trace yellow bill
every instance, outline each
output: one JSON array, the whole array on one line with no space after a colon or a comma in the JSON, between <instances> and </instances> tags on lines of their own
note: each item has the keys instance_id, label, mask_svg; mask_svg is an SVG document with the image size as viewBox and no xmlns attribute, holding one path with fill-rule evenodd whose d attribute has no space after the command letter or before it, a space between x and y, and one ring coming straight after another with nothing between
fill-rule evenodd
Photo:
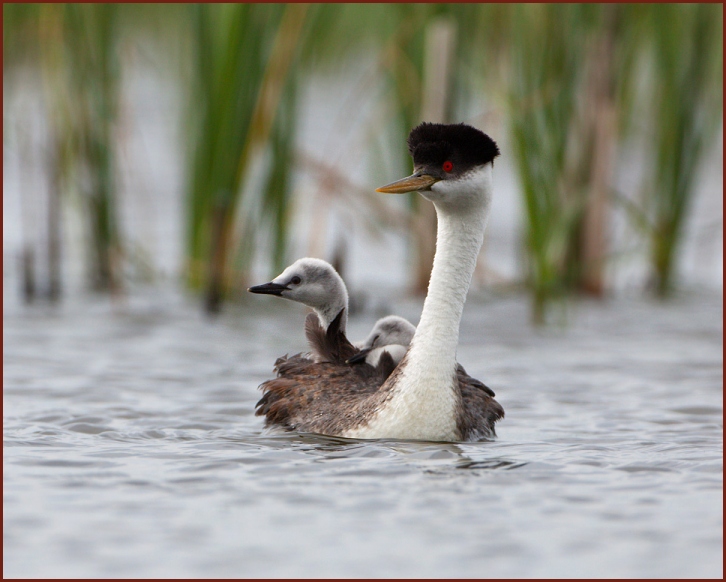
<instances>
[{"instance_id":1,"label":"yellow bill","mask_svg":"<svg viewBox=\"0 0 726 582\"><path fill-rule=\"evenodd\" d=\"M439 179L428 175L414 175L401 179L389 184L376 189L376 192L397 194L423 190L428 188L433 184L440 180Z\"/></svg>"}]
</instances>

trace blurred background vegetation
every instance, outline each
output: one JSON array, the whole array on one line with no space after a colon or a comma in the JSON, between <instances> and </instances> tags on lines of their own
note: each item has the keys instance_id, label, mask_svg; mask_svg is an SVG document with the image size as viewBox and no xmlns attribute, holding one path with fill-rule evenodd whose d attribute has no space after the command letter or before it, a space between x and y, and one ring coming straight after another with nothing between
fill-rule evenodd
<instances>
[{"instance_id":1,"label":"blurred background vegetation","mask_svg":"<svg viewBox=\"0 0 726 582\"><path fill-rule=\"evenodd\" d=\"M120 110L133 52L152 51L184 103L177 122L186 160L178 182L183 190L185 285L202 296L206 310L214 312L248 281L253 258L263 252L271 277L292 261L290 239L295 217L295 178L302 172L312 176L322 194L338 188L346 204L358 205L364 220L380 231L402 229L410 234L409 276L411 292L425 293L434 248L435 218L431 207L412 194L406 207L390 207L372 192L376 185L411 172L405 136L419 121L467 122L504 139L518 178L522 199L522 285L531 292L534 321L542 321L553 302L574 294L601 296L607 291L613 210L625 212L649 261L650 279L646 291L667 298L677 283L676 261L693 201L698 173L722 128L722 4L553 4L198 4L7 4L3 5L4 45L4 149L14 147L21 156L41 155L47 178L47 195L41 211L26 208L20 271L24 296L28 302L45 290L53 301L62 296L62 228L67 206L74 204L83 220L88 284L100 292L123 293L133 250L126 240L119 205ZM301 152L301 88L317 74L334 79L361 60L372 64L349 100L330 113L345 135L361 107L354 94L376 95L375 119L351 148L360 148L360 165L369 164L371 181L355 182L347 169ZM6 106L22 72L32 70L42 79L42 120L29 119ZM617 186L617 164L634 144L643 157L641 177L625 191ZM44 144L40 150L29 148L26 132L33 123L43 125ZM37 224L44 224L46 248L41 253L29 232ZM34 199L21 193L22 204L32 205ZM341 256L324 257L343 265Z\"/></svg>"}]
</instances>

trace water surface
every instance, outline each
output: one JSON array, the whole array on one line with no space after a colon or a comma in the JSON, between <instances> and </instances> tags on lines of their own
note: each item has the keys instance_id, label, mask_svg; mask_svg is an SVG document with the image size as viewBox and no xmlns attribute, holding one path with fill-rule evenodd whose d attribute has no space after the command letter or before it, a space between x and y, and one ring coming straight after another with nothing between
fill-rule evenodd
<instances>
[{"instance_id":1,"label":"water surface","mask_svg":"<svg viewBox=\"0 0 726 582\"><path fill-rule=\"evenodd\" d=\"M722 295L694 295L663 304L629 300L578 304L569 313L570 327L533 331L528 324L528 305L523 299L471 298L465 309L459 357L468 372L490 384L506 411L495 442L460 444L332 439L313 435L267 434L253 413L258 384L269 377L275 357L304 349L302 308L266 297L229 310L214 322L200 315L197 305L171 292L156 291L115 304L95 298L58 307L6 308L4 318L4 573L5 577L424 576L474 577L497 576L722 577ZM371 314L350 320L350 336L365 337L376 316ZM416 322L421 304L403 301L393 309Z\"/></svg>"}]
</instances>

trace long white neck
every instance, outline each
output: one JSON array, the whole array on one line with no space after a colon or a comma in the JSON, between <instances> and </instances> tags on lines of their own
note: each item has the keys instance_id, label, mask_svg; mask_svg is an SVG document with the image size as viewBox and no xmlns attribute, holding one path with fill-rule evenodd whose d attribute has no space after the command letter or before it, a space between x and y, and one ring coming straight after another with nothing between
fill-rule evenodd
<instances>
[{"instance_id":1,"label":"long white neck","mask_svg":"<svg viewBox=\"0 0 726 582\"><path fill-rule=\"evenodd\" d=\"M420 320L409 351L408 368L418 367L430 374L446 373L450 379L455 367L461 317L479 252L483 242L486 213L463 215L450 214L436 207L438 224L436 251L427 294Z\"/></svg>"},{"instance_id":2,"label":"long white neck","mask_svg":"<svg viewBox=\"0 0 726 582\"><path fill-rule=\"evenodd\" d=\"M427 295L419 324L405 359L401 374L395 381L391 398L372 421L365 427L348 435L363 438L383 437L428 440L457 440L459 436L456 421L456 412L460 398L455 384L456 355L460 322L468 290L482 243L491 203L491 164L474 171L463 183L454 184L444 184L439 188L432 187L432 193L426 196L435 203L438 222L436 252Z\"/></svg>"}]
</instances>

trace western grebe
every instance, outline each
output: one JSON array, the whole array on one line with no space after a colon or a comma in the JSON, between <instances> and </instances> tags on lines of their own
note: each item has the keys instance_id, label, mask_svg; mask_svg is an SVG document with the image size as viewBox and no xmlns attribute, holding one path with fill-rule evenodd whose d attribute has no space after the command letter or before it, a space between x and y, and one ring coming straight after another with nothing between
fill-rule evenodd
<instances>
[{"instance_id":1,"label":"western grebe","mask_svg":"<svg viewBox=\"0 0 726 582\"><path fill-rule=\"evenodd\" d=\"M423 123L411 131L407 142L414 164L414 175L377 189L385 194L417 191L434 204L438 219L436 252L427 295L419 323L406 355L390 376L376 386L377 378L364 379L360 370L370 366L350 366L345 363L348 342L335 319L324 333L333 350L331 361L316 363L299 356L278 359L276 366L278 377L262 384L263 396L258 405L257 414L265 415L267 423L299 431L354 438L391 438L442 441L474 440L495 436L494 423L505 415L501 405L489 394L471 381L462 380L457 372L456 351L463 308L490 211L492 195L492 165L500 150L491 138L477 129L463 124L453 125ZM306 323L308 338L323 331L316 315L310 314Z\"/></svg>"}]
</instances>

